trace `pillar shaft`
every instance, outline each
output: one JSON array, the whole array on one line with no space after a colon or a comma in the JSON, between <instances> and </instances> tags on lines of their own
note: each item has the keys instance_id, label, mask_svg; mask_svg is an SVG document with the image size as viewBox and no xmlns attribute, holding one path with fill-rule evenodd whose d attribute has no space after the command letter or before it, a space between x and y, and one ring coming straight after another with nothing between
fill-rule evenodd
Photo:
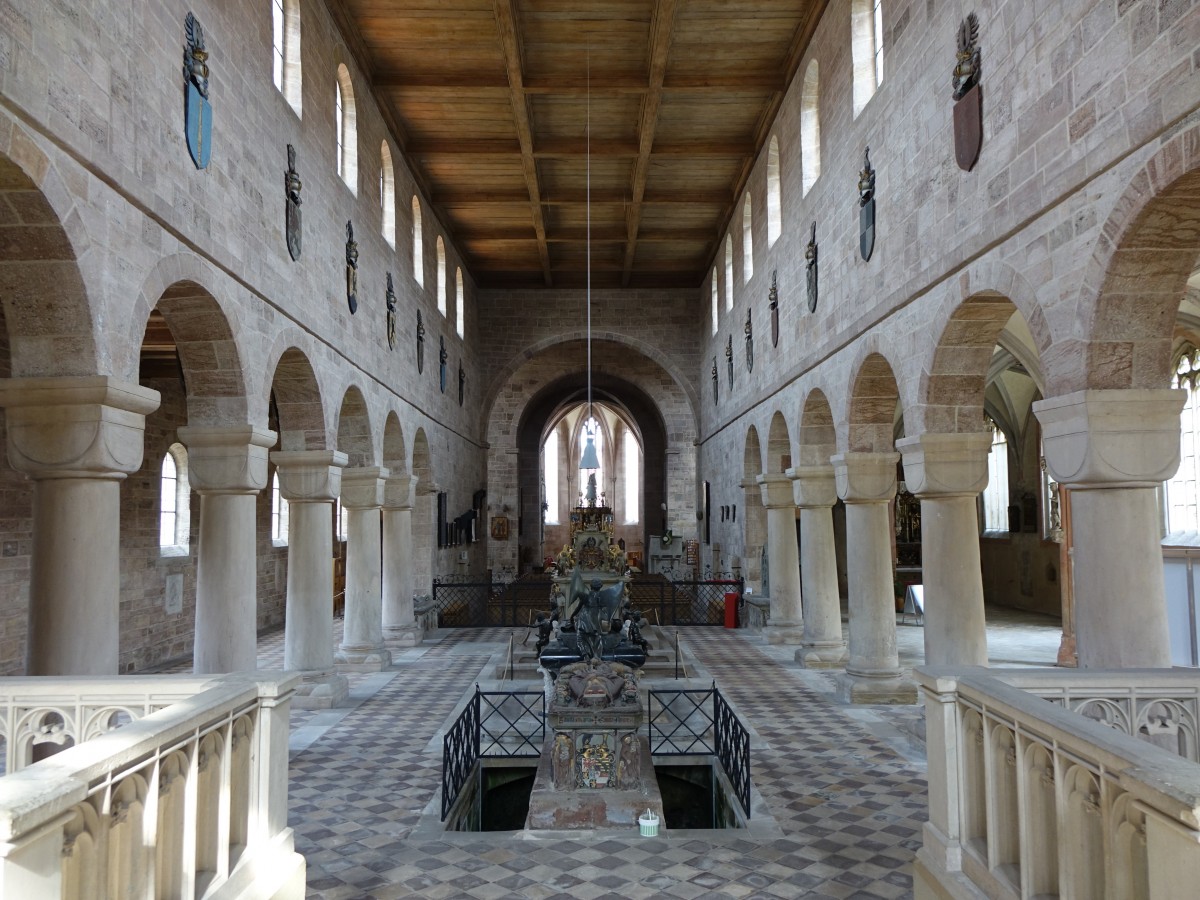
<instances>
[{"instance_id":1,"label":"pillar shaft","mask_svg":"<svg viewBox=\"0 0 1200 900\"><path fill-rule=\"evenodd\" d=\"M1080 667L1165 667L1171 665L1156 492L1159 484L1173 475L1179 464L1179 416L1186 392L1173 390L1088 390L1037 402L1032 407L1042 426L1046 466L1056 481L1070 489L1073 570L1078 658Z\"/></svg>"},{"instance_id":2,"label":"pillar shaft","mask_svg":"<svg viewBox=\"0 0 1200 900\"><path fill-rule=\"evenodd\" d=\"M925 664L987 666L987 639L979 541L977 498L988 482L987 462L993 437L987 433L951 434L931 433L899 440L897 446L903 454L906 481L910 490L921 500Z\"/></svg>"},{"instance_id":3,"label":"pillar shaft","mask_svg":"<svg viewBox=\"0 0 1200 900\"><path fill-rule=\"evenodd\" d=\"M803 625L799 561L795 525L795 511L792 482L786 475L760 475L757 480L761 488L763 503L767 511L767 529L768 557L770 561L770 620L764 633L769 643L790 644L799 643L803 637Z\"/></svg>"},{"instance_id":4,"label":"pillar shaft","mask_svg":"<svg viewBox=\"0 0 1200 900\"><path fill-rule=\"evenodd\" d=\"M828 466L792 468L787 473L793 478L795 503L800 509L800 552L804 632L801 648L796 652L796 660L806 667L821 668L840 666L845 660L846 650L842 631L840 598L838 588L835 538L831 508L837 498L833 468Z\"/></svg>"},{"instance_id":5,"label":"pillar shaft","mask_svg":"<svg viewBox=\"0 0 1200 900\"><path fill-rule=\"evenodd\" d=\"M847 506L848 579L850 618L849 650L846 671L840 685L842 697L853 702L916 702L915 685L903 678L899 663L896 634L889 506L895 495L897 453L848 453L832 457L838 493Z\"/></svg>"},{"instance_id":6,"label":"pillar shaft","mask_svg":"<svg viewBox=\"0 0 1200 900\"><path fill-rule=\"evenodd\" d=\"M390 654L383 645L382 612L381 510L385 480L389 474L386 468L364 467L346 470L342 479L342 507L347 520L345 623L343 642L334 658L340 667L360 671L378 671L390 664Z\"/></svg>"},{"instance_id":7,"label":"pillar shaft","mask_svg":"<svg viewBox=\"0 0 1200 900\"><path fill-rule=\"evenodd\" d=\"M382 518L383 539L382 620L384 638L388 643L405 644L419 644L420 636L415 619L413 603L413 569L411 479L403 476L393 476L387 480Z\"/></svg>"},{"instance_id":8,"label":"pillar shaft","mask_svg":"<svg viewBox=\"0 0 1200 900\"><path fill-rule=\"evenodd\" d=\"M271 453L271 459L278 468L281 495L289 502L287 593L284 645L284 668L302 672L304 681L293 702L300 708L327 708L344 702L349 692L346 677L334 673L332 531L333 503L340 494L341 474L348 458L343 453L324 451L289 451Z\"/></svg>"},{"instance_id":9,"label":"pillar shaft","mask_svg":"<svg viewBox=\"0 0 1200 900\"><path fill-rule=\"evenodd\" d=\"M116 675L119 657L120 521L120 480L142 467L145 416L159 406L158 392L102 376L0 380L0 406L6 409L9 464L33 479L33 528L27 673L31 675Z\"/></svg>"},{"instance_id":10,"label":"pillar shaft","mask_svg":"<svg viewBox=\"0 0 1200 900\"><path fill-rule=\"evenodd\" d=\"M201 497L196 590L196 626L193 660L194 671L199 675L256 669L257 630L256 497L267 484L267 452L276 440L275 432L247 427L187 427L177 430L189 453L189 481Z\"/></svg>"}]
</instances>

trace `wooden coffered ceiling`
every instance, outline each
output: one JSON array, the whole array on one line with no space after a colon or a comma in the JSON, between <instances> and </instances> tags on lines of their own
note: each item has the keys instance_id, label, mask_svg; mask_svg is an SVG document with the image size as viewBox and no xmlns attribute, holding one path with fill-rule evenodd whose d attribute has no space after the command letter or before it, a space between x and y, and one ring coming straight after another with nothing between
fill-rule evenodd
<instances>
[{"instance_id":1,"label":"wooden coffered ceiling","mask_svg":"<svg viewBox=\"0 0 1200 900\"><path fill-rule=\"evenodd\" d=\"M586 281L589 160L592 282L593 287L695 287L703 281L740 198L745 182L827 0L328 0L329 6L368 77L408 161L480 287L582 286Z\"/></svg>"}]
</instances>

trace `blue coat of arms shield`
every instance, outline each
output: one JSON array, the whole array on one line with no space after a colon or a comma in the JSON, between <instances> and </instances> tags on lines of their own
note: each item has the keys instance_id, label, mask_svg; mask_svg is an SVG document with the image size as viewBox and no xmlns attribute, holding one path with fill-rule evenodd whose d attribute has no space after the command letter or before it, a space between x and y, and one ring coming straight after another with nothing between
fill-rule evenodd
<instances>
[{"instance_id":1,"label":"blue coat of arms shield","mask_svg":"<svg viewBox=\"0 0 1200 900\"><path fill-rule=\"evenodd\" d=\"M211 106L208 100L201 95L195 84L189 81L186 86L185 114L186 118L186 135L189 152L197 168L202 169L206 167L210 158L211 149L212 117Z\"/></svg>"}]
</instances>

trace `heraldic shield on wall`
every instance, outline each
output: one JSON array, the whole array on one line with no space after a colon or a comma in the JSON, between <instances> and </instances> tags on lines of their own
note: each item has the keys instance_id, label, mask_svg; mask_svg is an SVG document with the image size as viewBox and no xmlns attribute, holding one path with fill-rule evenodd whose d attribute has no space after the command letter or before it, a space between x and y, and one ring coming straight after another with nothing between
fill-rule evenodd
<instances>
[{"instance_id":1,"label":"heraldic shield on wall","mask_svg":"<svg viewBox=\"0 0 1200 900\"><path fill-rule=\"evenodd\" d=\"M211 154L212 130L212 111L208 96L208 53L206 49L203 29L192 13L188 12L185 21L186 44L184 48L185 108L185 123L187 146L194 163L199 170L207 167Z\"/></svg>"},{"instance_id":2,"label":"heraldic shield on wall","mask_svg":"<svg viewBox=\"0 0 1200 900\"><path fill-rule=\"evenodd\" d=\"M955 102L953 110L953 127L956 162L963 171L971 171L978 159L982 148L983 132L981 69L981 51L978 44L979 32L979 20L974 12L960 23L957 40L956 64L953 74L953 94Z\"/></svg>"}]
</instances>

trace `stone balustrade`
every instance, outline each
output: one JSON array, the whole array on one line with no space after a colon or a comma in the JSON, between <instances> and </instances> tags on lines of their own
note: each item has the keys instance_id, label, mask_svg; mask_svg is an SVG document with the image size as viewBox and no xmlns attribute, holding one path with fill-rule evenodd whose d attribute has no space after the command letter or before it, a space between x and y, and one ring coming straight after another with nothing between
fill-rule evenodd
<instances>
[{"instance_id":1,"label":"stone balustrade","mask_svg":"<svg viewBox=\"0 0 1200 900\"><path fill-rule=\"evenodd\" d=\"M929 667L913 671L926 705L929 791L929 818L913 873L916 898L976 897L1191 898L1200 879L1200 767L1194 760L1197 673L1167 670L1130 672L1027 670L1019 671Z\"/></svg>"},{"instance_id":2,"label":"stone balustrade","mask_svg":"<svg viewBox=\"0 0 1200 900\"><path fill-rule=\"evenodd\" d=\"M0 694L13 772L0 780L0 897L104 900L117 897L300 898L305 894L305 860L294 851L292 830L287 826L288 724L291 700L300 676L280 673L245 673L207 678L183 677L5 679ZM68 739L80 742L40 762L29 764L29 747L46 739L65 744Z\"/></svg>"}]
</instances>

